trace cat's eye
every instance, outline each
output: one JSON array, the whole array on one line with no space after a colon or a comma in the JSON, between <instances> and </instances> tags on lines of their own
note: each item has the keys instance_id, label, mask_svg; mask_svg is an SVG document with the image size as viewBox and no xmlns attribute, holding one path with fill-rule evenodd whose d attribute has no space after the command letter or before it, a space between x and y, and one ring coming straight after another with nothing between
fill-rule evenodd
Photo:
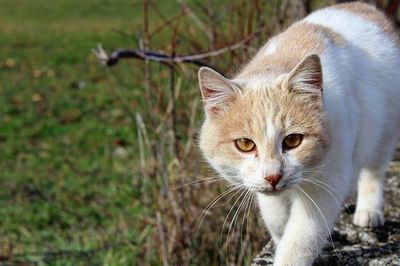
<instances>
[{"instance_id":1,"label":"cat's eye","mask_svg":"<svg viewBox=\"0 0 400 266\"><path fill-rule=\"evenodd\" d=\"M234 141L236 148L242 152L250 152L254 150L256 146L254 142L252 140L245 138L239 138L241 139L237 139Z\"/></svg>"},{"instance_id":2,"label":"cat's eye","mask_svg":"<svg viewBox=\"0 0 400 266\"><path fill-rule=\"evenodd\" d=\"M283 141L283 149L285 150L289 150L297 147L301 144L303 139L303 135L299 134L291 134L287 136L286 136Z\"/></svg>"}]
</instances>

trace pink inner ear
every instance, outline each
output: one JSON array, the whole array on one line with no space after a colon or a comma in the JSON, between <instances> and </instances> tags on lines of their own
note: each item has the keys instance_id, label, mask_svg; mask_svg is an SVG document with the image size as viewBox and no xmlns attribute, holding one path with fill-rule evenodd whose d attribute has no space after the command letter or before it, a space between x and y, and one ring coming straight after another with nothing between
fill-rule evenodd
<instances>
[{"instance_id":1,"label":"pink inner ear","mask_svg":"<svg viewBox=\"0 0 400 266\"><path fill-rule=\"evenodd\" d=\"M216 94L220 93L220 92L209 87L203 87L202 92L203 100L206 101L208 99L215 97ZM208 107L207 110L209 113L214 115L218 113L220 109L218 107L212 106L214 107Z\"/></svg>"},{"instance_id":2,"label":"pink inner ear","mask_svg":"<svg viewBox=\"0 0 400 266\"><path fill-rule=\"evenodd\" d=\"M220 111L221 110L219 107L215 106L210 106L206 103L209 101L212 101L213 98L222 93L221 92L221 91L216 90L209 87L203 87L202 92L203 99L205 102L206 109L209 114L213 115L217 115Z\"/></svg>"},{"instance_id":3,"label":"pink inner ear","mask_svg":"<svg viewBox=\"0 0 400 266\"><path fill-rule=\"evenodd\" d=\"M208 87L203 87L203 91L202 89L204 99L210 98L217 93L219 92L215 90Z\"/></svg>"},{"instance_id":4,"label":"pink inner ear","mask_svg":"<svg viewBox=\"0 0 400 266\"><path fill-rule=\"evenodd\" d=\"M314 73L316 74L313 74L311 79L306 83L310 83L308 84L313 85L317 87L321 87L322 86L322 82L321 75L318 73Z\"/></svg>"}]
</instances>

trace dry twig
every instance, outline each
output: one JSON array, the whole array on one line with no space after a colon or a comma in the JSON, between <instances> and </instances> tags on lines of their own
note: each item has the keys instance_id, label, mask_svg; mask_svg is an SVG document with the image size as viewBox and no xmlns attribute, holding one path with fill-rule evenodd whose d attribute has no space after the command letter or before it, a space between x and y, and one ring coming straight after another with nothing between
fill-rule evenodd
<instances>
[{"instance_id":1,"label":"dry twig","mask_svg":"<svg viewBox=\"0 0 400 266\"><path fill-rule=\"evenodd\" d=\"M218 49L202 53L190 55L178 55L172 56L168 55L163 52L158 52L149 50L139 49L119 49L113 52L109 56L100 43L97 47L93 52L102 64L106 66L112 66L117 64L120 59L127 58L139 59L153 61L163 63L169 66L174 63L190 63L199 66L207 66L216 69L216 67L210 65L200 60L204 59L217 56L229 51L232 51L244 47L262 31L260 29L249 36L244 38L238 42Z\"/></svg>"}]
</instances>

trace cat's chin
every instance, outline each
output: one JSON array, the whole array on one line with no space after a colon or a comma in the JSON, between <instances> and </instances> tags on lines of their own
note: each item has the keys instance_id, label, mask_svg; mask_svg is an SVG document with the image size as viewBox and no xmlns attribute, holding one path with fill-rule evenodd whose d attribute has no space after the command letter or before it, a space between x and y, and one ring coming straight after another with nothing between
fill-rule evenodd
<instances>
[{"instance_id":1,"label":"cat's chin","mask_svg":"<svg viewBox=\"0 0 400 266\"><path fill-rule=\"evenodd\" d=\"M249 190L267 195L275 195L280 194L286 191L291 190L289 189L295 185L296 184L289 182L282 182L282 183L277 185L275 188L271 186L267 185L265 185L255 186L254 184L248 185L244 184Z\"/></svg>"},{"instance_id":2,"label":"cat's chin","mask_svg":"<svg viewBox=\"0 0 400 266\"><path fill-rule=\"evenodd\" d=\"M253 187L249 190L267 195L277 195L282 193L288 189L286 187L278 188L272 189L274 188L255 188Z\"/></svg>"}]
</instances>

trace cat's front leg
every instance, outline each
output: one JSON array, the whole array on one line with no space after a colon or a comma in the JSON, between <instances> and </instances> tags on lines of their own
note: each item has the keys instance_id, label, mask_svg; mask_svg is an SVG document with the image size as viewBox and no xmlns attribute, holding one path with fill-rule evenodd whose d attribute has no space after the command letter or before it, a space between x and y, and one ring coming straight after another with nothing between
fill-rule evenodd
<instances>
[{"instance_id":1,"label":"cat's front leg","mask_svg":"<svg viewBox=\"0 0 400 266\"><path fill-rule=\"evenodd\" d=\"M360 175L358 183L358 190L356 210L353 219L353 223L358 226L365 227L372 227L379 226L383 225L384 221L383 210L383 184L384 168L380 169L362 169Z\"/></svg>"},{"instance_id":2,"label":"cat's front leg","mask_svg":"<svg viewBox=\"0 0 400 266\"><path fill-rule=\"evenodd\" d=\"M311 192L301 191L297 197L293 199L289 218L282 238L277 247L274 260L274 266L280 266L297 265L301 266L312 265L312 263L319 253L321 249L325 244L330 233L331 228L339 212L336 200L324 194L314 195Z\"/></svg>"}]
</instances>

